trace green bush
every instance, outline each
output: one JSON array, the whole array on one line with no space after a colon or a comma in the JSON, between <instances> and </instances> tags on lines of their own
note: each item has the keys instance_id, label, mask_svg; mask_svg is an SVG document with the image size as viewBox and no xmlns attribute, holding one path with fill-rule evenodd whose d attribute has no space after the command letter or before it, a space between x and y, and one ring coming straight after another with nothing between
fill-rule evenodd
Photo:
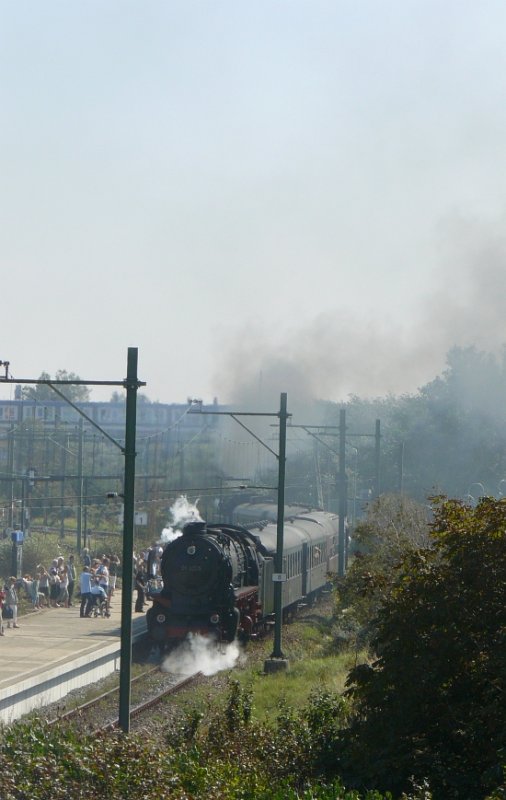
<instances>
[{"instance_id":1,"label":"green bush","mask_svg":"<svg viewBox=\"0 0 506 800\"><path fill-rule=\"evenodd\" d=\"M506 617L506 501L484 498L475 509L455 501L440 500L436 506L431 549L411 553L378 614L377 631L372 643L379 658L372 666L360 665L349 675L350 695L356 705L349 730L342 733L348 778L358 785L371 785L395 791L407 790L412 775L418 781L428 778L435 799L481 800L500 783L506 748Z\"/></svg>"},{"instance_id":2,"label":"green bush","mask_svg":"<svg viewBox=\"0 0 506 800\"><path fill-rule=\"evenodd\" d=\"M281 768L282 754L287 752L287 742L281 741L284 730L258 731L243 719L235 733L229 730L227 717L223 715L217 722L190 745L174 747L165 743L160 736L155 739L140 735L116 732L84 737L78 730L66 725L49 726L40 720L18 723L3 729L0 746L0 797L4 800L87 800L91 797L104 796L112 800L359 800L359 793L346 791L337 779L329 783L294 775L289 767ZM374 792L366 795L367 800L381 800L382 796ZM214 739L219 727L225 735L223 739ZM260 747L255 749L255 737L260 734Z\"/></svg>"}]
</instances>

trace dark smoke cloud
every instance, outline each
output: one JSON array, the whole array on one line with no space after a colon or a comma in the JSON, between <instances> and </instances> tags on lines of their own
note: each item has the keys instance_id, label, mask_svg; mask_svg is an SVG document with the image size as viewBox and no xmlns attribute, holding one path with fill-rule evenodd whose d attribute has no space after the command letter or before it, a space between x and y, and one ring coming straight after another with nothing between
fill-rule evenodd
<instances>
[{"instance_id":1,"label":"dark smoke cloud","mask_svg":"<svg viewBox=\"0 0 506 800\"><path fill-rule=\"evenodd\" d=\"M473 345L487 352L498 353L505 341L506 305L506 242L503 236L493 232L484 225L454 218L440 226L441 265L434 273L431 286L415 306L417 310L408 323L400 312L398 319L392 302L386 317L376 313L365 320L359 307L356 313L336 307L335 312L320 314L304 327L288 331L273 344L273 334L250 324L233 337L235 344L228 351L224 345L221 369L216 379L222 401L262 408L278 409L280 392L287 391L291 408L309 405L314 398L343 402L352 394L366 398L412 393L442 372L448 351L455 346L465 347Z\"/></svg>"}]
</instances>

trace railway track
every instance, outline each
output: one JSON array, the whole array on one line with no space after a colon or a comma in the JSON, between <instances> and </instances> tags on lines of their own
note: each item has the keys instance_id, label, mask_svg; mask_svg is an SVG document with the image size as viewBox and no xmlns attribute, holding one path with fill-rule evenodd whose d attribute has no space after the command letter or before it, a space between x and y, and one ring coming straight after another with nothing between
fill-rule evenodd
<instances>
[{"instance_id":1,"label":"railway track","mask_svg":"<svg viewBox=\"0 0 506 800\"><path fill-rule=\"evenodd\" d=\"M145 712L151 711L162 702L164 698L187 687L201 677L201 673L197 672L191 675L184 675L162 672L158 666L146 671L132 679L132 691L130 715L131 720L139 720ZM74 708L59 714L51 720L49 724L68 724L72 725L78 722L80 731L84 733L96 733L113 729L119 726L118 713L118 699L119 687L116 686L93 699Z\"/></svg>"}]
</instances>

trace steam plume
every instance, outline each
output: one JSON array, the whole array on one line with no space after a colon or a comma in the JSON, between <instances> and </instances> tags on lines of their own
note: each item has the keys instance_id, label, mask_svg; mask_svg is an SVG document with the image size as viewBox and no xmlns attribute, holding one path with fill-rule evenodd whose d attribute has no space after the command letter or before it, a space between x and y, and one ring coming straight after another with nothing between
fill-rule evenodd
<instances>
[{"instance_id":1,"label":"steam plume","mask_svg":"<svg viewBox=\"0 0 506 800\"><path fill-rule=\"evenodd\" d=\"M207 676L213 675L222 670L232 668L239 657L240 651L236 642L225 645L223 650L218 650L215 642L200 635L189 634L184 643L177 648L163 661L162 671L185 675L190 675L200 671Z\"/></svg>"},{"instance_id":2,"label":"steam plume","mask_svg":"<svg viewBox=\"0 0 506 800\"><path fill-rule=\"evenodd\" d=\"M160 543L165 544L181 536L181 530L185 524L191 521L203 521L197 509L197 503L193 504L189 502L185 495L179 497L171 507L170 512L172 520L170 524L161 531Z\"/></svg>"}]
</instances>

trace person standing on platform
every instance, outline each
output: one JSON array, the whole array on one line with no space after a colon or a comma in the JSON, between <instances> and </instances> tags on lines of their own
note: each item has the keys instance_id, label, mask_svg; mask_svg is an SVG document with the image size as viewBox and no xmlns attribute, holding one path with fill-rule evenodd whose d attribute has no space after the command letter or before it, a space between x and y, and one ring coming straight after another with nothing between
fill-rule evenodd
<instances>
[{"instance_id":1,"label":"person standing on platform","mask_svg":"<svg viewBox=\"0 0 506 800\"><path fill-rule=\"evenodd\" d=\"M142 561L138 563L137 571L135 577L135 588L137 592L137 596L135 606L135 612L142 613L144 609L146 585L146 574L144 564Z\"/></svg>"},{"instance_id":2,"label":"person standing on platform","mask_svg":"<svg viewBox=\"0 0 506 800\"><path fill-rule=\"evenodd\" d=\"M92 601L91 588L91 581L92 577L89 566L84 566L80 576L80 592L81 596L80 613L81 618L87 616L91 608Z\"/></svg>"},{"instance_id":3,"label":"person standing on platform","mask_svg":"<svg viewBox=\"0 0 506 800\"><path fill-rule=\"evenodd\" d=\"M51 607L58 607L59 605L58 601L60 590L60 578L57 567L52 566L49 572L49 593L50 603Z\"/></svg>"},{"instance_id":4,"label":"person standing on platform","mask_svg":"<svg viewBox=\"0 0 506 800\"><path fill-rule=\"evenodd\" d=\"M30 598L34 612L41 609L40 601L40 593L39 589L40 583L39 574L35 572L33 579L28 573L24 578L26 591Z\"/></svg>"},{"instance_id":5,"label":"person standing on platform","mask_svg":"<svg viewBox=\"0 0 506 800\"><path fill-rule=\"evenodd\" d=\"M18 597L16 589L16 578L12 576L9 579L6 594L6 604L12 611L12 628L17 628L21 627L17 624L18 608ZM11 626L11 621L9 618L7 625L9 629Z\"/></svg>"},{"instance_id":6,"label":"person standing on platform","mask_svg":"<svg viewBox=\"0 0 506 800\"><path fill-rule=\"evenodd\" d=\"M68 560L67 569L69 580L68 588L68 592L69 606L73 606L73 596L76 578L76 569L74 561L74 555L70 555Z\"/></svg>"},{"instance_id":7,"label":"person standing on platform","mask_svg":"<svg viewBox=\"0 0 506 800\"><path fill-rule=\"evenodd\" d=\"M49 575L45 567L39 564L37 568L39 571L39 591L43 596L44 600L43 605L50 606L49 595Z\"/></svg>"},{"instance_id":8,"label":"person standing on platform","mask_svg":"<svg viewBox=\"0 0 506 800\"><path fill-rule=\"evenodd\" d=\"M69 577L67 567L64 567L60 575L60 585L58 599L58 605L64 607L68 607L69 601L68 587L69 583Z\"/></svg>"},{"instance_id":9,"label":"person standing on platform","mask_svg":"<svg viewBox=\"0 0 506 800\"><path fill-rule=\"evenodd\" d=\"M113 596L115 591L117 578L118 568L120 564L120 560L118 556L114 554L109 554L109 599Z\"/></svg>"},{"instance_id":10,"label":"person standing on platform","mask_svg":"<svg viewBox=\"0 0 506 800\"><path fill-rule=\"evenodd\" d=\"M94 574L99 578L99 583L108 598L109 598L109 559L105 556L103 556L100 565Z\"/></svg>"}]
</instances>

